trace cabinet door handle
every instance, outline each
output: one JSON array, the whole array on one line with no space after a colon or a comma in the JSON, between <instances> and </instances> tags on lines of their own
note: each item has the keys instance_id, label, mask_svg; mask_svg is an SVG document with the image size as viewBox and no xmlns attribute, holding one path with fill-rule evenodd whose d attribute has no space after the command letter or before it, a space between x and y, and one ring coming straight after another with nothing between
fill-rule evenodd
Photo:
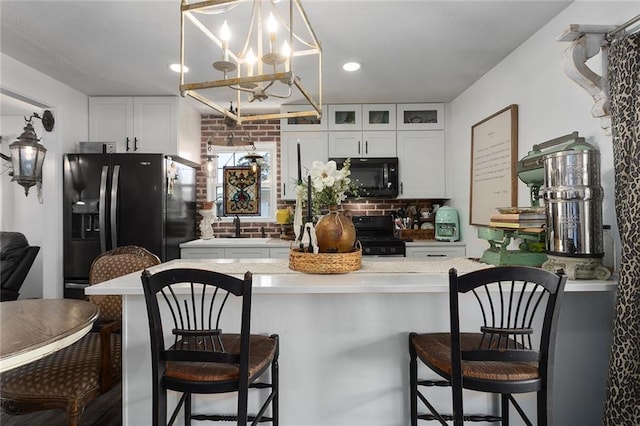
<instances>
[{"instance_id":1,"label":"cabinet door handle","mask_svg":"<svg viewBox=\"0 0 640 426\"><path fill-rule=\"evenodd\" d=\"M134 137L134 151L137 151L138 149L138 141L137 137Z\"/></svg>"},{"instance_id":2,"label":"cabinet door handle","mask_svg":"<svg viewBox=\"0 0 640 426\"><path fill-rule=\"evenodd\" d=\"M130 140L129 137L126 137L126 151L128 152L130 148L129 144Z\"/></svg>"},{"instance_id":3,"label":"cabinet door handle","mask_svg":"<svg viewBox=\"0 0 640 426\"><path fill-rule=\"evenodd\" d=\"M368 141L365 141L365 154L368 154Z\"/></svg>"},{"instance_id":4,"label":"cabinet door handle","mask_svg":"<svg viewBox=\"0 0 640 426\"><path fill-rule=\"evenodd\" d=\"M427 254L427 257L447 257L447 255L445 254Z\"/></svg>"},{"instance_id":5,"label":"cabinet door handle","mask_svg":"<svg viewBox=\"0 0 640 426\"><path fill-rule=\"evenodd\" d=\"M358 154L362 153L361 152L361 141L358 141Z\"/></svg>"},{"instance_id":6,"label":"cabinet door handle","mask_svg":"<svg viewBox=\"0 0 640 426\"><path fill-rule=\"evenodd\" d=\"M400 193L403 194L403 184L401 181L400 186Z\"/></svg>"},{"instance_id":7,"label":"cabinet door handle","mask_svg":"<svg viewBox=\"0 0 640 426\"><path fill-rule=\"evenodd\" d=\"M286 183L281 184L283 185L283 195L286 195Z\"/></svg>"}]
</instances>

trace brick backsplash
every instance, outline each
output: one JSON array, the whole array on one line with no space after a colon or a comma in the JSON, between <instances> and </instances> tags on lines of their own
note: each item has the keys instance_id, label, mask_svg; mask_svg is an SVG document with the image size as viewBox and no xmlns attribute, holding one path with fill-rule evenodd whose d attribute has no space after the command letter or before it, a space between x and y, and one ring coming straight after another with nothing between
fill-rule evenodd
<instances>
[{"instance_id":1,"label":"brick backsplash","mask_svg":"<svg viewBox=\"0 0 640 426\"><path fill-rule=\"evenodd\" d=\"M229 132L224 123L224 118L212 115L201 115L201 166L197 173L196 186L197 208L200 209L206 199L206 166L208 141L211 139L215 144L224 144L228 138ZM368 199L366 200L347 200L342 205L343 211L349 215L380 215L389 214L409 205L413 205L420 209L431 208L432 203L440 202L443 200L413 199L393 200L387 199ZM239 126L232 130L235 139L243 138L257 142L276 142L277 148L277 161L280 165L281 154L280 145L280 120L265 120L250 123ZM266 237L278 237L280 233L280 226L274 222L253 222L241 219L242 235L254 237L261 237L263 229ZM221 221L213 223L214 235L219 236L231 236L234 232L233 224ZM295 207L295 202L281 199L281 179L280 170L278 169L277 181L278 183L277 208ZM199 223L201 218L198 214L196 232L199 237Z\"/></svg>"}]
</instances>

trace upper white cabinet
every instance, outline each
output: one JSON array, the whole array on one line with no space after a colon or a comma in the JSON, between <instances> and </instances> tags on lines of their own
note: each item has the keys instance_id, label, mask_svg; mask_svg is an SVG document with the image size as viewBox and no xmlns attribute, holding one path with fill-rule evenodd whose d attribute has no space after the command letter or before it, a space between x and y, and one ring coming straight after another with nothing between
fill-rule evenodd
<instances>
[{"instance_id":1,"label":"upper white cabinet","mask_svg":"<svg viewBox=\"0 0 640 426\"><path fill-rule=\"evenodd\" d=\"M303 179L307 175L307 171L311 169L313 161L320 161L324 162L328 161L328 153L327 132L282 132L281 135L281 198L285 200L295 200L296 196L295 189L298 177L298 163L297 148L300 143L301 174Z\"/></svg>"},{"instance_id":2,"label":"upper white cabinet","mask_svg":"<svg viewBox=\"0 0 640 426\"><path fill-rule=\"evenodd\" d=\"M364 104L362 107L362 129L366 131L368 130L375 131L396 131L396 104Z\"/></svg>"},{"instance_id":3,"label":"upper white cabinet","mask_svg":"<svg viewBox=\"0 0 640 426\"><path fill-rule=\"evenodd\" d=\"M444 130L437 131L402 131L397 133L397 145L399 164L400 185L398 198L446 198L445 193L445 151Z\"/></svg>"},{"instance_id":4,"label":"upper white cabinet","mask_svg":"<svg viewBox=\"0 0 640 426\"><path fill-rule=\"evenodd\" d=\"M90 97L89 102L89 141L102 142L115 142L117 152L161 153L171 155L177 155L195 162L200 162L200 113L179 97L151 97Z\"/></svg>"},{"instance_id":5,"label":"upper white cabinet","mask_svg":"<svg viewBox=\"0 0 640 426\"><path fill-rule=\"evenodd\" d=\"M337 104L328 106L329 126L328 130L333 131L354 131L365 130L396 131L396 104Z\"/></svg>"},{"instance_id":6,"label":"upper white cabinet","mask_svg":"<svg viewBox=\"0 0 640 426\"><path fill-rule=\"evenodd\" d=\"M301 117L285 118L280 120L281 124L281 131L320 131L328 129L327 122L328 122L327 113L327 105L322 105L322 117L318 119L318 118L312 116L310 117ZM309 111L312 107L308 105L281 105L281 112L290 112Z\"/></svg>"},{"instance_id":7,"label":"upper white cabinet","mask_svg":"<svg viewBox=\"0 0 640 426\"><path fill-rule=\"evenodd\" d=\"M396 157L396 141L395 130L396 126L395 115L395 104L376 104L352 105L347 104L343 105L329 105L329 157Z\"/></svg>"},{"instance_id":8,"label":"upper white cabinet","mask_svg":"<svg viewBox=\"0 0 640 426\"><path fill-rule=\"evenodd\" d=\"M328 118L329 130L332 131L346 130L347 131L362 130L362 105L358 104L345 105L339 104L341 105L328 105Z\"/></svg>"},{"instance_id":9,"label":"upper white cabinet","mask_svg":"<svg viewBox=\"0 0 640 426\"><path fill-rule=\"evenodd\" d=\"M343 158L352 157L396 157L396 131L367 131L363 132L357 131L348 131L344 132L329 132L329 157Z\"/></svg>"},{"instance_id":10,"label":"upper white cabinet","mask_svg":"<svg viewBox=\"0 0 640 426\"><path fill-rule=\"evenodd\" d=\"M440 103L427 103L423 104L397 104L397 118L396 122L397 130L444 130L444 104Z\"/></svg>"}]
</instances>

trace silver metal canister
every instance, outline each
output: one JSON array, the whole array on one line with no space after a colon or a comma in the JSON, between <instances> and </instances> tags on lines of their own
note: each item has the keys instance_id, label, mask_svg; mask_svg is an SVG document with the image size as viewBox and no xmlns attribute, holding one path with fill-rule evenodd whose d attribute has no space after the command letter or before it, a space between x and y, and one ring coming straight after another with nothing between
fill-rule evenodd
<instances>
[{"instance_id":1,"label":"silver metal canister","mask_svg":"<svg viewBox=\"0 0 640 426\"><path fill-rule=\"evenodd\" d=\"M544 156L544 196L547 221L546 250L548 255L597 258L603 256L602 209L603 189L600 183L600 152L594 149L572 150L555 152Z\"/></svg>"}]
</instances>

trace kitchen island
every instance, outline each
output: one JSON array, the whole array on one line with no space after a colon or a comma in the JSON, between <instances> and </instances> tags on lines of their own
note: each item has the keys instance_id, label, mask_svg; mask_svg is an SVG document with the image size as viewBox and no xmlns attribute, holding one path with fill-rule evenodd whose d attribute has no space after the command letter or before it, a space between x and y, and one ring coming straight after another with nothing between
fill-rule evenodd
<instances>
[{"instance_id":1,"label":"kitchen island","mask_svg":"<svg viewBox=\"0 0 640 426\"><path fill-rule=\"evenodd\" d=\"M336 425L406 426L409 422L408 377L408 332L448 331L448 267L455 267L462 273L489 266L462 259L451 259L427 262L400 258L389 260L363 260L363 270L343 275L309 275L288 270L286 259L203 260L176 260L150 268L151 272L171 267L195 267L215 270L240 276L247 270L254 272L254 290L252 314L252 333L278 333L280 337L280 400L281 426L332 426ZM569 281L560 314L556 359L556 388L554 420L556 424L599 424L604 399L616 281ZM148 324L140 276L139 272L89 287L86 294L122 294L123 300L123 424L132 425L151 424L151 373ZM233 398L195 396L194 413L209 404L225 404L232 407ZM478 411L493 405L493 400L481 394L473 396L469 406ZM521 400L529 412L535 405L535 396L529 395ZM448 403L448 391L442 389L442 403ZM462 322L475 322L475 318L467 317ZM171 395L170 403L175 403L175 395Z\"/></svg>"}]
</instances>

